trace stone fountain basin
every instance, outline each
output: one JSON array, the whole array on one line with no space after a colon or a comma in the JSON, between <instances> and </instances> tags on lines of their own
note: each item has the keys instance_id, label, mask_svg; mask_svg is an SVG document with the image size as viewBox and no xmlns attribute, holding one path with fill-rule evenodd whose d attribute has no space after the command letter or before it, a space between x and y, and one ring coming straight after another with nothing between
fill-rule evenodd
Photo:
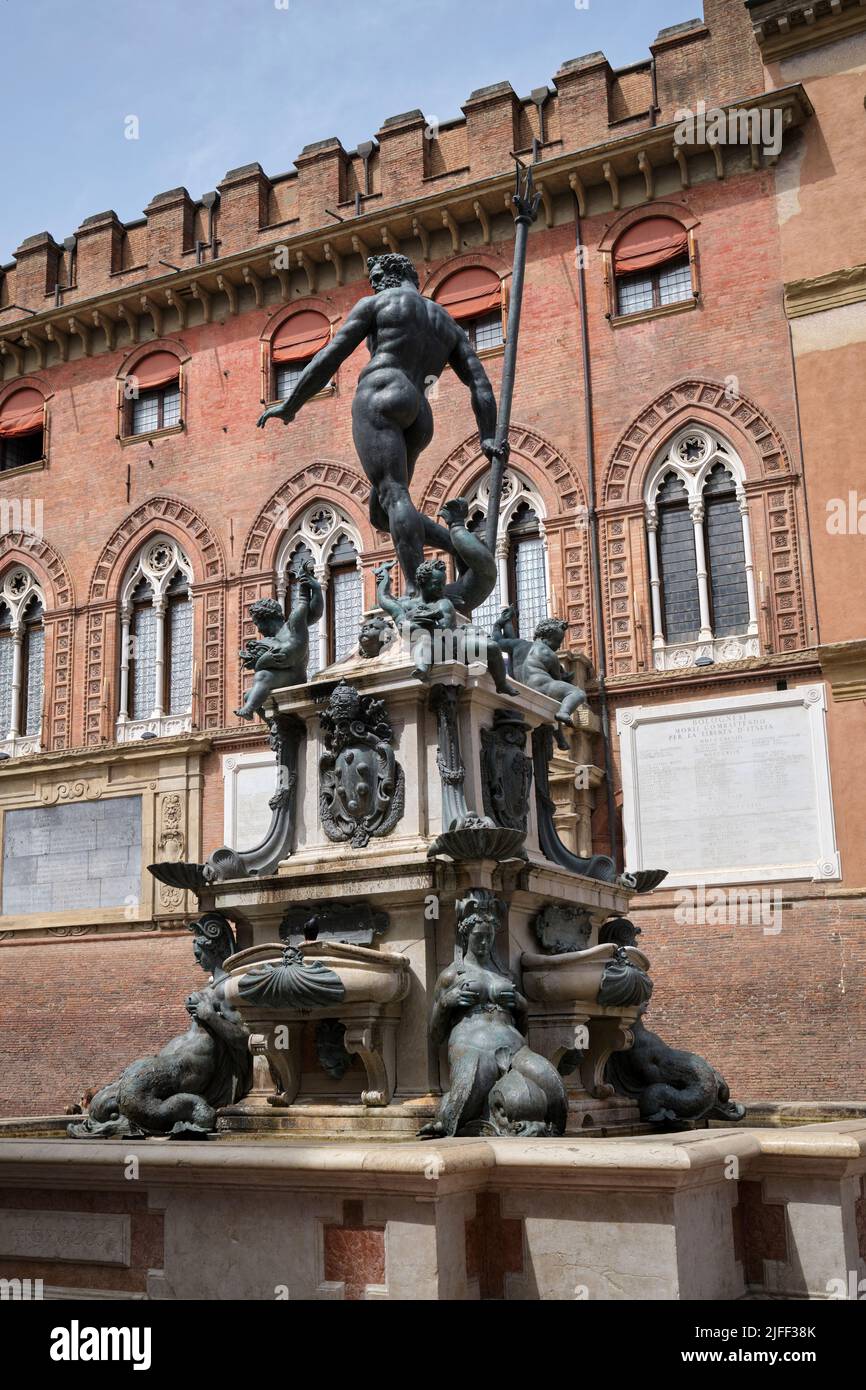
<instances>
[{"instance_id":1,"label":"stone fountain basin","mask_svg":"<svg viewBox=\"0 0 866 1390\"><path fill-rule=\"evenodd\" d=\"M557 955L524 953L521 960L524 995L534 1002L562 1005L576 1003L595 1004L606 964L614 957L617 947L612 943L604 943L582 951L565 953ZM625 954L630 963L648 972L650 963L647 957L635 947L625 947Z\"/></svg>"},{"instance_id":2,"label":"stone fountain basin","mask_svg":"<svg viewBox=\"0 0 866 1390\"><path fill-rule=\"evenodd\" d=\"M300 948L305 959L319 961L339 976L345 988L345 997L339 1008L359 1004L383 1006L401 1001L409 991L410 977L408 960L403 956L356 945L327 940L303 943ZM249 1006L238 994L238 980L252 968L266 963L281 964L284 948L281 943L265 943L237 953L225 961L224 968L229 976L226 992L227 999L243 1013ZM322 1011L333 1015L334 1005Z\"/></svg>"}]
</instances>

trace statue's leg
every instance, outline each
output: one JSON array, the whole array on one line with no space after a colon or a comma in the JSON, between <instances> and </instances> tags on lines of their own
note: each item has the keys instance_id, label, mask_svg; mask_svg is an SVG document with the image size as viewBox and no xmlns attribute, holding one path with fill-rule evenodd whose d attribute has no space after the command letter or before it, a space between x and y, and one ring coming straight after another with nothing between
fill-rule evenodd
<instances>
[{"instance_id":1,"label":"statue's leg","mask_svg":"<svg viewBox=\"0 0 866 1390\"><path fill-rule=\"evenodd\" d=\"M409 466L405 431L409 429L419 411L419 399L429 409L423 397L413 390L409 392L358 389L353 404L353 440L364 470L377 496L377 507L387 518L387 529L392 539L409 592L415 592L415 573L424 558L424 523L409 494Z\"/></svg>"},{"instance_id":2,"label":"statue's leg","mask_svg":"<svg viewBox=\"0 0 866 1390\"><path fill-rule=\"evenodd\" d=\"M571 725L572 721L572 715L577 708L586 703L586 694L582 689L570 686L566 683L559 683L563 692L561 705L556 718L561 722Z\"/></svg>"},{"instance_id":3,"label":"statue's leg","mask_svg":"<svg viewBox=\"0 0 866 1390\"><path fill-rule=\"evenodd\" d=\"M451 1085L449 1091L443 1096L438 1115L439 1120L448 1136L456 1134L468 1124L486 1115L487 1098L492 1087L499 1078L500 1071L494 1055L470 1050L455 1060L449 1048L449 1062L451 1070Z\"/></svg>"},{"instance_id":4,"label":"statue's leg","mask_svg":"<svg viewBox=\"0 0 866 1390\"><path fill-rule=\"evenodd\" d=\"M237 717L251 721L262 707L271 687L268 674L260 672L256 674L253 684L246 696L242 705L234 711ZM290 683L287 677L286 684Z\"/></svg>"},{"instance_id":5,"label":"statue's leg","mask_svg":"<svg viewBox=\"0 0 866 1390\"><path fill-rule=\"evenodd\" d=\"M461 613L468 615L483 603L495 589L498 571L496 560L481 537L461 526L455 529L452 538L454 551L458 560L458 566L462 571L459 578L452 584L448 585L446 591Z\"/></svg>"},{"instance_id":6,"label":"statue's leg","mask_svg":"<svg viewBox=\"0 0 866 1390\"><path fill-rule=\"evenodd\" d=\"M411 652L415 664L412 674L422 680L426 680L433 663L433 640L431 634L425 631L416 631L412 638Z\"/></svg>"},{"instance_id":7,"label":"statue's leg","mask_svg":"<svg viewBox=\"0 0 866 1390\"><path fill-rule=\"evenodd\" d=\"M519 693L516 688L508 682L504 656L502 651L493 640L489 639L486 643L485 650L487 666L498 693L514 696Z\"/></svg>"}]
</instances>

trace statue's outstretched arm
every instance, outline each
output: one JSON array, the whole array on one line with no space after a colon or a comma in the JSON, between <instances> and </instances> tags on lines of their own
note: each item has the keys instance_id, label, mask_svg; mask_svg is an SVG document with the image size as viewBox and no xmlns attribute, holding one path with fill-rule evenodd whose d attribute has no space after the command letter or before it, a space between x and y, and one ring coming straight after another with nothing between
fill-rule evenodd
<instances>
[{"instance_id":1,"label":"statue's outstretched arm","mask_svg":"<svg viewBox=\"0 0 866 1390\"><path fill-rule=\"evenodd\" d=\"M293 390L285 400L271 407L260 416L258 423L262 428L269 417L279 417L288 423L306 402L321 391L332 378L336 370L366 338L373 327L375 296L367 296L356 304L332 339L312 360L303 370Z\"/></svg>"},{"instance_id":2,"label":"statue's outstretched arm","mask_svg":"<svg viewBox=\"0 0 866 1390\"><path fill-rule=\"evenodd\" d=\"M456 375L469 389L482 445L492 446L496 428L497 406L491 383L465 332L462 328L458 335L458 342L448 361Z\"/></svg>"},{"instance_id":3,"label":"statue's outstretched arm","mask_svg":"<svg viewBox=\"0 0 866 1390\"><path fill-rule=\"evenodd\" d=\"M385 562L373 571L377 581L377 602L384 612L393 618L398 625L402 622L404 615L403 607L393 594L391 588L391 572L394 562Z\"/></svg>"}]
</instances>

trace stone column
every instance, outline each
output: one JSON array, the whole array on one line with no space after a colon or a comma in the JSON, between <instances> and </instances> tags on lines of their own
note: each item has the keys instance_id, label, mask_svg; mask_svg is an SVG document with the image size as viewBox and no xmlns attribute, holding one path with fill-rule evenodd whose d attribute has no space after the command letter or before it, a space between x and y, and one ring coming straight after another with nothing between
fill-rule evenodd
<instances>
[{"instance_id":1,"label":"stone column","mask_svg":"<svg viewBox=\"0 0 866 1390\"><path fill-rule=\"evenodd\" d=\"M12 628L13 650L13 657L11 687L11 703L9 736L13 741L20 733L22 670L23 642L24 632L21 624L17 621Z\"/></svg>"},{"instance_id":2,"label":"stone column","mask_svg":"<svg viewBox=\"0 0 866 1390\"><path fill-rule=\"evenodd\" d=\"M648 508L646 514L646 524L648 544L653 632L652 643L653 651L663 649L665 642L663 627L661 597L661 582L658 558L657 534L658 526L658 514L654 508Z\"/></svg>"},{"instance_id":3,"label":"stone column","mask_svg":"<svg viewBox=\"0 0 866 1390\"><path fill-rule=\"evenodd\" d=\"M710 619L708 575L703 532L704 510L702 500L691 503L690 512L693 521L700 611L700 626L699 641L704 642L712 641L713 636Z\"/></svg>"},{"instance_id":4,"label":"stone column","mask_svg":"<svg viewBox=\"0 0 866 1390\"><path fill-rule=\"evenodd\" d=\"M125 725L129 717L129 681L130 659L130 608L124 604L121 609L121 652L120 675L119 708L117 721L119 725Z\"/></svg>"},{"instance_id":5,"label":"stone column","mask_svg":"<svg viewBox=\"0 0 866 1390\"><path fill-rule=\"evenodd\" d=\"M319 654L318 669L322 671L328 664L328 626L327 621L328 617L327 596L329 573L327 564L321 564L314 567L315 576L322 590L324 605L323 615L318 624L318 648Z\"/></svg>"},{"instance_id":6,"label":"stone column","mask_svg":"<svg viewBox=\"0 0 866 1390\"><path fill-rule=\"evenodd\" d=\"M759 631L757 601L751 541L750 518L746 494L743 490L738 496L742 527L749 613L748 635L757 636Z\"/></svg>"},{"instance_id":7,"label":"stone column","mask_svg":"<svg viewBox=\"0 0 866 1390\"><path fill-rule=\"evenodd\" d=\"M154 607L156 619L154 665L155 673L155 690L153 718L161 718L164 712L163 707L164 676L165 664L165 620L166 602L164 596L154 597Z\"/></svg>"},{"instance_id":8,"label":"stone column","mask_svg":"<svg viewBox=\"0 0 866 1390\"><path fill-rule=\"evenodd\" d=\"M505 532L498 535L495 550L498 575L498 586L500 606L506 606L509 602L513 602L515 597L509 594L508 572L509 540L508 534Z\"/></svg>"}]
</instances>

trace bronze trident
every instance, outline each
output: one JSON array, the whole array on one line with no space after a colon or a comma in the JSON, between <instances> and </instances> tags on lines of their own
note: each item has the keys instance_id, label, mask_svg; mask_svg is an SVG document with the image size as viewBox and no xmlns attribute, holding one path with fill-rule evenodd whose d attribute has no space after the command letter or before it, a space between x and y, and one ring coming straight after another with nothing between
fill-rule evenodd
<instances>
[{"instance_id":1,"label":"bronze trident","mask_svg":"<svg viewBox=\"0 0 866 1390\"><path fill-rule=\"evenodd\" d=\"M495 553L503 479L508 449L508 437L516 367L517 350L524 282L528 231L530 224L536 220L541 196L534 188L532 165L524 167L515 156L515 191L512 197L514 207L515 235L512 282L508 316L504 359L495 437L496 453L491 466L488 509L484 539L491 552Z\"/></svg>"}]
</instances>

